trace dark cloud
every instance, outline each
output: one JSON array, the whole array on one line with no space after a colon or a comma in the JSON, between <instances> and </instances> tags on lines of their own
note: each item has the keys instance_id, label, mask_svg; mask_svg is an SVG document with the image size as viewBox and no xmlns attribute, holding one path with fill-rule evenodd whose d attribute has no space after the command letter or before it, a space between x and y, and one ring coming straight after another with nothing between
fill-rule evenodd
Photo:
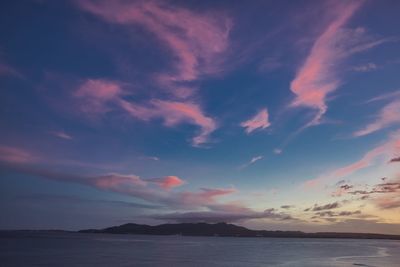
<instances>
[{"instance_id":1,"label":"dark cloud","mask_svg":"<svg viewBox=\"0 0 400 267\"><path fill-rule=\"evenodd\" d=\"M348 190L354 187L352 185L344 184L345 185L341 185L340 188L344 190Z\"/></svg>"},{"instance_id":2,"label":"dark cloud","mask_svg":"<svg viewBox=\"0 0 400 267\"><path fill-rule=\"evenodd\" d=\"M387 183L383 183L376 185L372 191L372 193L389 193L400 192L400 182L385 182Z\"/></svg>"},{"instance_id":3,"label":"dark cloud","mask_svg":"<svg viewBox=\"0 0 400 267\"><path fill-rule=\"evenodd\" d=\"M355 210L357 211L347 211L335 212L329 211L315 212L316 216L312 217L314 220L314 218L323 217L334 217L349 216L361 214L361 211L359 210Z\"/></svg>"},{"instance_id":4,"label":"dark cloud","mask_svg":"<svg viewBox=\"0 0 400 267\"><path fill-rule=\"evenodd\" d=\"M370 190L356 190L347 192L348 194L355 195L361 195L360 200L364 200L368 199L378 207L382 209L391 209L400 208L400 176L398 176L394 179L389 179L386 177L379 179L383 182L373 186Z\"/></svg>"},{"instance_id":5,"label":"dark cloud","mask_svg":"<svg viewBox=\"0 0 400 267\"><path fill-rule=\"evenodd\" d=\"M319 206L316 204L312 209L312 211L317 211L328 210L337 208L341 206L339 202L333 202L335 203L330 203L325 205Z\"/></svg>"},{"instance_id":6,"label":"dark cloud","mask_svg":"<svg viewBox=\"0 0 400 267\"><path fill-rule=\"evenodd\" d=\"M400 162L400 157L394 157L396 158L392 158L389 162L391 163Z\"/></svg>"},{"instance_id":7,"label":"dark cloud","mask_svg":"<svg viewBox=\"0 0 400 267\"><path fill-rule=\"evenodd\" d=\"M361 214L361 211L359 210L355 211L343 211L338 213L337 216L349 216L354 215Z\"/></svg>"},{"instance_id":8,"label":"dark cloud","mask_svg":"<svg viewBox=\"0 0 400 267\"><path fill-rule=\"evenodd\" d=\"M400 192L400 182L385 182L387 183L383 183L375 185L371 190L358 190L350 191L347 193L354 195L366 195L380 193L393 193Z\"/></svg>"},{"instance_id":9,"label":"dark cloud","mask_svg":"<svg viewBox=\"0 0 400 267\"><path fill-rule=\"evenodd\" d=\"M294 205L282 205L281 208L284 209L290 209L294 207Z\"/></svg>"},{"instance_id":10,"label":"dark cloud","mask_svg":"<svg viewBox=\"0 0 400 267\"><path fill-rule=\"evenodd\" d=\"M345 180L341 180L337 182L336 185L337 186L339 186L347 182Z\"/></svg>"},{"instance_id":11,"label":"dark cloud","mask_svg":"<svg viewBox=\"0 0 400 267\"><path fill-rule=\"evenodd\" d=\"M342 180L343 182L339 184L339 183L336 184L337 188L331 195L334 197L339 197L343 195L344 194L348 193L349 190L353 188L353 185L346 184L345 185L344 180Z\"/></svg>"}]
</instances>

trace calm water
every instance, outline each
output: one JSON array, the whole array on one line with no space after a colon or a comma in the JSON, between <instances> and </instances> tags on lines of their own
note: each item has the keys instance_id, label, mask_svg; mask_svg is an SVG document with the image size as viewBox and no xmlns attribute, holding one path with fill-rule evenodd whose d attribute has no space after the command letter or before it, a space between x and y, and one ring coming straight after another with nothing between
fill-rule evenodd
<instances>
[{"instance_id":1,"label":"calm water","mask_svg":"<svg viewBox=\"0 0 400 267\"><path fill-rule=\"evenodd\" d=\"M218 237L145 236L125 235L85 234L23 234L10 237L0 233L0 266L94 266L202 266L229 267L236 266L245 267L268 266L322 267L327 266L367 266L400 267L400 241L368 240L320 239L270 238L240 238Z\"/></svg>"}]
</instances>

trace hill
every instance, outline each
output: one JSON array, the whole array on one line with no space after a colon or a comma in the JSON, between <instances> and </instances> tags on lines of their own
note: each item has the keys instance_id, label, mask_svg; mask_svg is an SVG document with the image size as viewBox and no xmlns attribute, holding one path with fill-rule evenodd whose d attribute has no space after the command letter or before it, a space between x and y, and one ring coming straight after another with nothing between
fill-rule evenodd
<instances>
[{"instance_id":1,"label":"hill","mask_svg":"<svg viewBox=\"0 0 400 267\"><path fill-rule=\"evenodd\" d=\"M81 233L98 233L121 234L133 234L156 235L173 235L196 236L225 236L248 237L279 237L283 238L287 237L296 238L342 238L365 239L385 239L400 240L400 235L392 235L368 233L343 233L327 232L307 233L299 231L277 231L255 230L251 230L244 227L232 224L222 223L211 224L207 223L190 223L168 224L163 224L155 226L144 225L131 223L120 225L102 229L88 229L78 231Z\"/></svg>"}]
</instances>

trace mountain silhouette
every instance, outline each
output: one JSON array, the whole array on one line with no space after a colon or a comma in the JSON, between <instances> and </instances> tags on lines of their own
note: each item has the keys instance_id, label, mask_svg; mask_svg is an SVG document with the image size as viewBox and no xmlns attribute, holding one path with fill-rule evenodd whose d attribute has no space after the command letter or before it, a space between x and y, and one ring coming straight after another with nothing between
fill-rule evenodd
<instances>
[{"instance_id":1,"label":"mountain silhouette","mask_svg":"<svg viewBox=\"0 0 400 267\"><path fill-rule=\"evenodd\" d=\"M163 224L155 226L146 225L131 223L100 229L88 229L78 231L81 233L97 233L120 234L132 234L155 235L172 235L195 236L215 236L248 237L279 237L283 238L287 237L296 238L342 238L365 239L385 239L400 240L400 235L375 234L373 233L349 233L327 232L307 233L299 231L278 231L256 230L251 230L244 227L226 223L217 223L213 224L205 223L189 223L167 224Z\"/></svg>"}]
</instances>

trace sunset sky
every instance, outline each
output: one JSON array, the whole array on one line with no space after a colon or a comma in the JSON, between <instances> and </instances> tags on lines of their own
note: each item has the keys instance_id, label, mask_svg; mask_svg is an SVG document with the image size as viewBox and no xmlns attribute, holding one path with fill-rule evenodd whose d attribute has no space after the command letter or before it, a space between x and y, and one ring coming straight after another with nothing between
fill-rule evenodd
<instances>
[{"instance_id":1,"label":"sunset sky","mask_svg":"<svg viewBox=\"0 0 400 267\"><path fill-rule=\"evenodd\" d=\"M400 0L296 1L122 1L91 0L73 1L1 1L0 9L0 229L69 229L98 228L130 222L152 224L171 222L229 222L255 229L280 230L369 232L400 234Z\"/></svg>"}]
</instances>

